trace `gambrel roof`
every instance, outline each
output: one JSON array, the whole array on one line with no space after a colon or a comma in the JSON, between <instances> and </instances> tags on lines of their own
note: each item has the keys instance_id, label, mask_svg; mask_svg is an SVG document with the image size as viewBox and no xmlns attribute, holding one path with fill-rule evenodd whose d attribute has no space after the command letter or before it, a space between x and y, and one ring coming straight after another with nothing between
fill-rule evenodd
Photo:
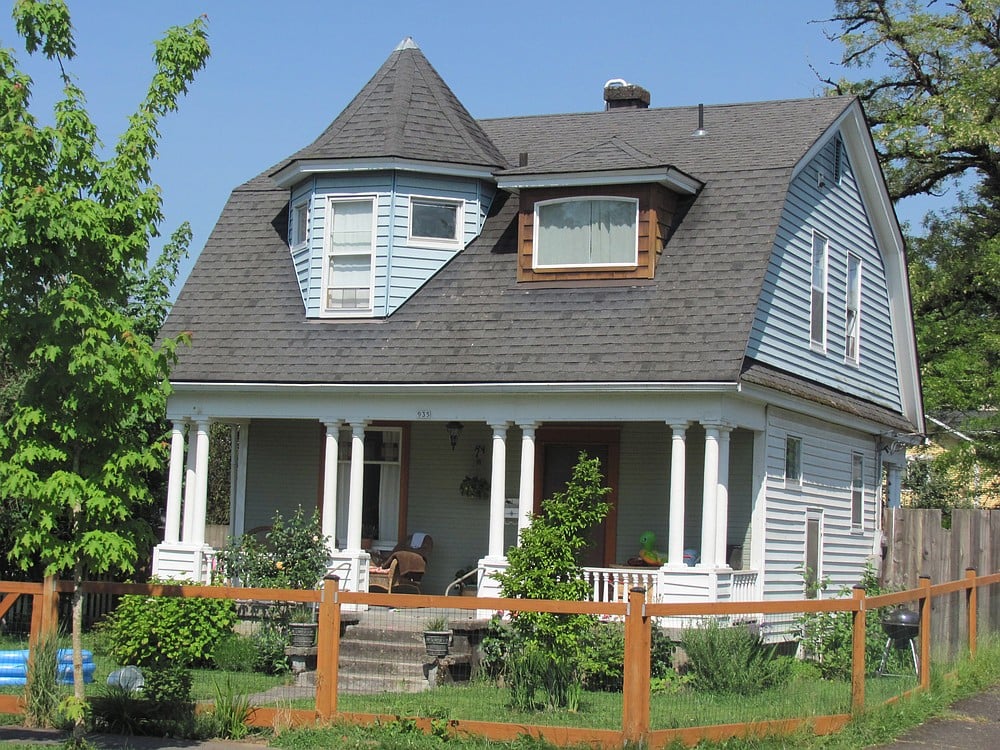
<instances>
[{"instance_id":1,"label":"gambrel roof","mask_svg":"<svg viewBox=\"0 0 1000 750\"><path fill-rule=\"evenodd\" d=\"M193 346L181 350L172 381L311 384L356 383L409 385L435 383L737 383L748 366L743 358L787 191L796 166L856 101L835 97L705 107L705 135L696 135L698 107L614 110L586 113L473 120L416 48L401 45L348 107L314 143L234 190L169 317L164 332L193 331ZM306 319L287 243L289 191L271 176L296 160L370 158L384 156L491 166L496 176L669 166L699 183L698 195L684 198L652 280L570 284L516 283L517 196L499 191L480 234L388 318ZM867 417L887 424L900 417L872 404ZM393 108L404 100L410 103L400 115ZM524 153L528 166L512 168Z\"/></svg>"}]
</instances>

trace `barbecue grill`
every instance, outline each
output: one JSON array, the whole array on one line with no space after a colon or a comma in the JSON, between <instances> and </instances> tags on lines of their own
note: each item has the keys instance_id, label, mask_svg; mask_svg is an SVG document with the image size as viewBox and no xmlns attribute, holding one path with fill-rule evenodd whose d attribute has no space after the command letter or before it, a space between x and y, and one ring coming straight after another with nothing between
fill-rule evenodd
<instances>
[{"instance_id":1,"label":"barbecue grill","mask_svg":"<svg viewBox=\"0 0 1000 750\"><path fill-rule=\"evenodd\" d=\"M905 653L909 649L915 674L919 674L919 660L916 649L916 639L919 634L920 615L916 612L899 607L887 611L881 618L881 624L887 638L880 665L876 675L886 675L887 663L891 649Z\"/></svg>"}]
</instances>

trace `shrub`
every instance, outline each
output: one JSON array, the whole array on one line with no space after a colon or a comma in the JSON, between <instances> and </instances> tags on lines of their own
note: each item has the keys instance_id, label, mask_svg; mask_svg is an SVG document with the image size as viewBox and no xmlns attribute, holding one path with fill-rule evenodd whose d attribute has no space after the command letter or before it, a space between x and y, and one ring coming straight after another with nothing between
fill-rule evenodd
<instances>
[{"instance_id":1,"label":"shrub","mask_svg":"<svg viewBox=\"0 0 1000 750\"><path fill-rule=\"evenodd\" d=\"M541 512L532 516L530 525L522 531L520 545L509 550L507 570L497 574L502 597L577 601L587 598L590 591L578 559L588 544L588 531L601 522L611 508L602 498L611 490L603 486L599 459L590 459L582 452L565 490L543 501ZM510 621L518 648L508 652L506 677L511 688L514 702L532 703L536 690L544 690L548 707L570 708L578 697L581 650L594 620L590 615L562 615L545 612L520 612Z\"/></svg>"},{"instance_id":2,"label":"shrub","mask_svg":"<svg viewBox=\"0 0 1000 750\"><path fill-rule=\"evenodd\" d=\"M722 626L714 619L703 626L685 630L682 640L682 645L687 655L694 688L700 691L746 695L786 684L791 676L789 659L775 657L775 646L767 646L755 625Z\"/></svg>"},{"instance_id":3,"label":"shrub","mask_svg":"<svg viewBox=\"0 0 1000 750\"><path fill-rule=\"evenodd\" d=\"M595 622L592 627L581 655L580 668L581 681L587 690L618 691L622 689L624 672L624 624L617 622ZM651 632L650 673L652 678L663 678L671 668L673 644L661 628L654 625Z\"/></svg>"},{"instance_id":4,"label":"shrub","mask_svg":"<svg viewBox=\"0 0 1000 750\"><path fill-rule=\"evenodd\" d=\"M315 512L307 519L300 505L287 521L276 512L264 544L248 534L232 539L218 557L219 573L227 579L237 579L243 586L281 588L314 589L325 574L329 560L328 539L322 534L320 519Z\"/></svg>"},{"instance_id":5,"label":"shrub","mask_svg":"<svg viewBox=\"0 0 1000 750\"><path fill-rule=\"evenodd\" d=\"M219 641L230 634L236 621L235 605L232 601L220 599L186 598L163 596L150 597L138 595L126 595L100 627L109 653L119 664L133 664L143 667L171 664L198 666L209 664L213 650Z\"/></svg>"},{"instance_id":6,"label":"shrub","mask_svg":"<svg viewBox=\"0 0 1000 750\"><path fill-rule=\"evenodd\" d=\"M286 637L282 630L265 622L250 638L256 652L253 670L267 674L283 674L289 670L288 660L285 652L288 642Z\"/></svg>"},{"instance_id":7,"label":"shrub","mask_svg":"<svg viewBox=\"0 0 1000 750\"><path fill-rule=\"evenodd\" d=\"M825 679L851 680L852 672L853 620L851 612L819 612L802 614L796 623L804 657L815 664ZM866 610L866 664L870 667L879 665L886 638L881 626L882 609ZM873 568L870 564L865 570L860 582L870 597L886 593L881 587ZM838 593L839 598L851 597L851 590L845 586Z\"/></svg>"},{"instance_id":8,"label":"shrub","mask_svg":"<svg viewBox=\"0 0 1000 750\"><path fill-rule=\"evenodd\" d=\"M59 645L57 637L53 635L43 635L32 650L32 656L28 665L24 695L25 709L25 724L30 727L52 727L58 724L60 703L66 691L60 687L57 681L57 669Z\"/></svg>"}]
</instances>

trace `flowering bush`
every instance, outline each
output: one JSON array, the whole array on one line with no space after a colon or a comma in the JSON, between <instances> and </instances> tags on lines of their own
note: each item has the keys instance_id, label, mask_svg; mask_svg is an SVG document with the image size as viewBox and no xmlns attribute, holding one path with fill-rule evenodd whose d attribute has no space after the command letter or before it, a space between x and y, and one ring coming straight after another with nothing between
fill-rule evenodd
<instances>
[{"instance_id":1,"label":"flowering bush","mask_svg":"<svg viewBox=\"0 0 1000 750\"><path fill-rule=\"evenodd\" d=\"M319 519L315 512L307 519L300 505L287 521L277 512L273 518L271 529L267 534L263 543L253 536L247 535L232 539L218 557L218 571L225 579L238 579L242 585L252 587L313 589L326 573L329 557L327 545L328 538L322 534Z\"/></svg>"}]
</instances>

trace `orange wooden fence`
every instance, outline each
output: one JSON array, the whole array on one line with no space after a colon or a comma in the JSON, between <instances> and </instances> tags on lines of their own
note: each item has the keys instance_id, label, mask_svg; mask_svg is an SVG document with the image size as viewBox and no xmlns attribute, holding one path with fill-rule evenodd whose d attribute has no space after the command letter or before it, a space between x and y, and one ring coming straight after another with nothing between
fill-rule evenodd
<instances>
[{"instance_id":1,"label":"orange wooden fence","mask_svg":"<svg viewBox=\"0 0 1000 750\"><path fill-rule=\"evenodd\" d=\"M511 740L525 733L559 745L585 744L620 749L624 743L642 743L654 749L678 741L691 746L706 739L793 733L805 726L820 734L839 730L850 718L850 713L795 719L662 730L650 727L650 645L654 618L736 615L754 616L811 612L852 612L853 630L851 710L858 713L865 705L865 613L870 609L915 602L920 610L919 688L929 688L931 673L932 602L935 597L964 592L967 620L966 647L975 656L978 636L977 602L980 589L1000 583L1000 573L979 576L970 568L962 579L935 585L925 576L916 589L870 597L858 586L850 599L699 603L647 603L642 588L633 589L625 602L563 602L535 600L362 593L341 591L336 576L326 579L322 588L314 591L154 584L85 583L85 592L231 599L243 601L282 601L319 603L319 620L315 707L309 710L279 709L257 708L252 723L271 727L278 721L297 726L340 721L362 724L391 721L397 717L338 711L337 690L342 616L346 605L392 606L402 609L425 607L487 611L540 611L564 614L588 614L623 618L625 625L624 679L622 701L622 726L618 729L595 729L461 720L449 721L450 732L478 734L494 740ZM71 583L48 579L42 583L0 582L0 617L19 595L34 597L30 643L57 628L57 593L71 590ZM17 696L0 696L0 713L22 713L24 708ZM416 719L417 726L431 732L431 717Z\"/></svg>"}]
</instances>

